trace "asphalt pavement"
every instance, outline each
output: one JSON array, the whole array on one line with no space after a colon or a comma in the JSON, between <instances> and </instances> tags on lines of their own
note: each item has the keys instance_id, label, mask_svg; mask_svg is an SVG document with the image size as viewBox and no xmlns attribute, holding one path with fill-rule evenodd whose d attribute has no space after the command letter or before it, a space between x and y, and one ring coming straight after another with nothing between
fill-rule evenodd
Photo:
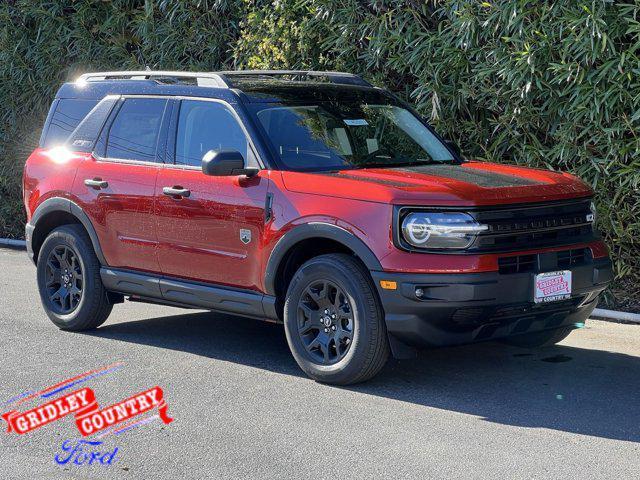
<instances>
[{"instance_id":1,"label":"asphalt pavement","mask_svg":"<svg viewBox=\"0 0 640 480\"><path fill-rule=\"evenodd\" d=\"M116 451L110 464L56 463L67 456L61 445L75 445L81 437L71 415L26 434L0 433L0 478L247 478L379 478L639 478L640 470L640 326L591 321L558 346L530 351L493 343L425 351L414 361L391 361L374 380L348 388L329 387L306 379L290 355L282 326L214 313L127 302L116 306L108 322L91 333L63 333L48 320L41 307L35 281L35 269L24 252L0 249L0 317L2 361L0 365L0 410L24 411L48 401L42 397L20 403L15 397L40 390L85 372L115 365L115 369L81 381L76 388L91 387L102 408L156 385L162 387L173 423L165 424L152 412L144 417L149 423L124 431L85 438L102 444L82 447L103 453Z\"/></svg>"}]
</instances>

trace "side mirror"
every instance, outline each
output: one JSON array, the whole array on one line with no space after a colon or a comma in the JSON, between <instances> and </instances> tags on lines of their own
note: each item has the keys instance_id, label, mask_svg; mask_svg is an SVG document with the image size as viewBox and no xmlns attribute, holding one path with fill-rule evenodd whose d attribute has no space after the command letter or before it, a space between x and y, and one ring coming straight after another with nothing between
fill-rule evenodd
<instances>
[{"instance_id":1,"label":"side mirror","mask_svg":"<svg viewBox=\"0 0 640 480\"><path fill-rule=\"evenodd\" d=\"M235 150L210 150L202 157L202 171L205 175L214 176L237 176L241 175L252 176L258 173L258 169L254 168L246 168L244 159L241 153Z\"/></svg>"},{"instance_id":2,"label":"side mirror","mask_svg":"<svg viewBox=\"0 0 640 480\"><path fill-rule=\"evenodd\" d=\"M462 153L460 147L454 142L450 140L446 140L445 142L448 147L457 155L461 157L462 155Z\"/></svg>"}]
</instances>

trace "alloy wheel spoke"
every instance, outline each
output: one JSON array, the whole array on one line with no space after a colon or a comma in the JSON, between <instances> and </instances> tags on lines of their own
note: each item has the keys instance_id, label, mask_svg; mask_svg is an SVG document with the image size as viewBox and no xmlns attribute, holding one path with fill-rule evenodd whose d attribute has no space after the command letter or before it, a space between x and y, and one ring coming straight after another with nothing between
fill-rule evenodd
<instances>
[{"instance_id":1,"label":"alloy wheel spoke","mask_svg":"<svg viewBox=\"0 0 640 480\"><path fill-rule=\"evenodd\" d=\"M48 264L47 266L46 277L46 287L50 287L54 285L60 285L61 281L61 278L59 269L55 268L50 268Z\"/></svg>"},{"instance_id":2,"label":"alloy wheel spoke","mask_svg":"<svg viewBox=\"0 0 640 480\"><path fill-rule=\"evenodd\" d=\"M71 296L69 291L66 287L60 290L62 290L61 296L61 300L62 308L65 310L70 310L71 308L70 303L70 298Z\"/></svg>"},{"instance_id":3,"label":"alloy wheel spoke","mask_svg":"<svg viewBox=\"0 0 640 480\"><path fill-rule=\"evenodd\" d=\"M52 252L53 256L57 262L58 263L58 267L56 268L62 269L64 268L65 262L62 255L56 251L54 249L54 252Z\"/></svg>"},{"instance_id":4,"label":"alloy wheel spoke","mask_svg":"<svg viewBox=\"0 0 640 480\"><path fill-rule=\"evenodd\" d=\"M328 341L322 342L322 340L319 344L320 349L323 356L323 363L325 363L325 364L329 362L329 346Z\"/></svg>"},{"instance_id":5,"label":"alloy wheel spoke","mask_svg":"<svg viewBox=\"0 0 640 480\"><path fill-rule=\"evenodd\" d=\"M306 349L311 352L317 348L319 348L320 344L319 336L318 336L308 344L306 345Z\"/></svg>"},{"instance_id":6,"label":"alloy wheel spoke","mask_svg":"<svg viewBox=\"0 0 640 480\"><path fill-rule=\"evenodd\" d=\"M319 285L322 285L321 289L317 290L313 288L318 286L318 284L311 286L307 288L307 292L312 299L317 303L327 298L327 282L323 282Z\"/></svg>"},{"instance_id":7,"label":"alloy wheel spoke","mask_svg":"<svg viewBox=\"0 0 640 480\"><path fill-rule=\"evenodd\" d=\"M63 312L61 313L66 313L69 309L68 305L69 295L69 291L63 286L62 286L55 291L51 297L52 302L57 302L60 306Z\"/></svg>"},{"instance_id":8,"label":"alloy wheel spoke","mask_svg":"<svg viewBox=\"0 0 640 480\"><path fill-rule=\"evenodd\" d=\"M311 283L307 286L298 302L297 317L298 333L307 352L313 361L319 364L329 365L340 361L346 354L349 349L353 339L353 312L349 298L341 287L330 280L319 280Z\"/></svg>"},{"instance_id":9,"label":"alloy wheel spoke","mask_svg":"<svg viewBox=\"0 0 640 480\"><path fill-rule=\"evenodd\" d=\"M57 301L61 302L63 288L61 287L60 287L51 294L50 297L51 301Z\"/></svg>"},{"instance_id":10,"label":"alloy wheel spoke","mask_svg":"<svg viewBox=\"0 0 640 480\"><path fill-rule=\"evenodd\" d=\"M298 308L303 311L305 315L308 320L312 321L316 318L317 314L317 310L313 310L310 306L303 302L300 302Z\"/></svg>"},{"instance_id":11,"label":"alloy wheel spoke","mask_svg":"<svg viewBox=\"0 0 640 480\"><path fill-rule=\"evenodd\" d=\"M335 296L334 298L333 305L335 309L337 312L341 311L344 300L344 296L342 295L340 291L337 291Z\"/></svg>"},{"instance_id":12,"label":"alloy wheel spoke","mask_svg":"<svg viewBox=\"0 0 640 480\"><path fill-rule=\"evenodd\" d=\"M337 337L342 340L346 338L351 339L352 339L353 333L352 331L346 329L341 326L338 332Z\"/></svg>"},{"instance_id":13,"label":"alloy wheel spoke","mask_svg":"<svg viewBox=\"0 0 640 480\"><path fill-rule=\"evenodd\" d=\"M318 327L311 322L307 320L306 324L300 327L299 330L300 335L306 335L314 330L318 330Z\"/></svg>"},{"instance_id":14,"label":"alloy wheel spoke","mask_svg":"<svg viewBox=\"0 0 640 480\"><path fill-rule=\"evenodd\" d=\"M341 318L346 319L350 319L350 321L353 317L352 312L350 308L348 303L342 303L338 309L338 313Z\"/></svg>"},{"instance_id":15,"label":"alloy wheel spoke","mask_svg":"<svg viewBox=\"0 0 640 480\"><path fill-rule=\"evenodd\" d=\"M60 269L59 264L57 267L54 263L52 258L47 259L46 268L53 272L59 271Z\"/></svg>"},{"instance_id":16,"label":"alloy wheel spoke","mask_svg":"<svg viewBox=\"0 0 640 480\"><path fill-rule=\"evenodd\" d=\"M83 286L83 272L77 255L72 248L65 246L58 246L51 251L47 259L45 267L45 280L49 295L49 300L57 313L64 314L72 313L78 306L82 298Z\"/></svg>"},{"instance_id":17,"label":"alloy wheel spoke","mask_svg":"<svg viewBox=\"0 0 640 480\"><path fill-rule=\"evenodd\" d=\"M70 308L72 309L76 307L80 301L81 296L79 291L72 291L70 294Z\"/></svg>"},{"instance_id":18,"label":"alloy wheel spoke","mask_svg":"<svg viewBox=\"0 0 640 480\"><path fill-rule=\"evenodd\" d=\"M76 257L74 255L72 258L72 262L70 268L70 272L74 278L81 279L82 275L80 266Z\"/></svg>"}]
</instances>

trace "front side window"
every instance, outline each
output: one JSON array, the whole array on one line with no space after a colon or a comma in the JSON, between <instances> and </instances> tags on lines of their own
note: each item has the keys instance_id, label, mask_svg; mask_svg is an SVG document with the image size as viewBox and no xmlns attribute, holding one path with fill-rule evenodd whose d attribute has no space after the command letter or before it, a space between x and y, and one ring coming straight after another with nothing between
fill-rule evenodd
<instances>
[{"instance_id":1,"label":"front side window","mask_svg":"<svg viewBox=\"0 0 640 480\"><path fill-rule=\"evenodd\" d=\"M156 153L157 141L161 123L167 100L156 98L127 98L117 114L110 128L107 140L106 156L110 158L152 162L157 161Z\"/></svg>"},{"instance_id":2,"label":"front side window","mask_svg":"<svg viewBox=\"0 0 640 480\"><path fill-rule=\"evenodd\" d=\"M455 161L454 157L438 138L417 118L408 110L400 106L391 104L372 104L355 101L327 102L307 105L268 105L255 112L258 122L264 130L285 169L304 171L403 166Z\"/></svg>"},{"instance_id":3,"label":"front side window","mask_svg":"<svg viewBox=\"0 0 640 480\"><path fill-rule=\"evenodd\" d=\"M210 150L235 150L240 152L244 157L248 165L255 165L255 161L248 144L246 135L233 114L227 107L218 102L191 100L183 100L180 107L176 140L176 150L175 154L176 164L200 167L203 156Z\"/></svg>"}]
</instances>

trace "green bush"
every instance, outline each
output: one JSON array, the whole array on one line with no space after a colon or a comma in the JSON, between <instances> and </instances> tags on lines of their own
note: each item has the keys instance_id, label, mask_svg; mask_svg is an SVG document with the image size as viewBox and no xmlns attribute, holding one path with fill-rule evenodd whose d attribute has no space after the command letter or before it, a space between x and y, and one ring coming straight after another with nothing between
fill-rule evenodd
<instances>
[{"instance_id":1,"label":"green bush","mask_svg":"<svg viewBox=\"0 0 640 480\"><path fill-rule=\"evenodd\" d=\"M19 182L22 163L37 141L42 120L59 84L83 71L140 67L209 70L224 68L308 68L345 70L362 74L372 82L390 88L417 105L441 133L459 142L469 157L572 171L590 183L597 193L600 227L615 259L617 281L609 301L623 307L637 308L640 291L640 194L640 166L638 130L640 122L640 4L609 1L420 1L292 0L268 1L74 1L46 2L34 1L7 1L0 6L0 197L0 236L21 236L23 220Z\"/></svg>"}]
</instances>

